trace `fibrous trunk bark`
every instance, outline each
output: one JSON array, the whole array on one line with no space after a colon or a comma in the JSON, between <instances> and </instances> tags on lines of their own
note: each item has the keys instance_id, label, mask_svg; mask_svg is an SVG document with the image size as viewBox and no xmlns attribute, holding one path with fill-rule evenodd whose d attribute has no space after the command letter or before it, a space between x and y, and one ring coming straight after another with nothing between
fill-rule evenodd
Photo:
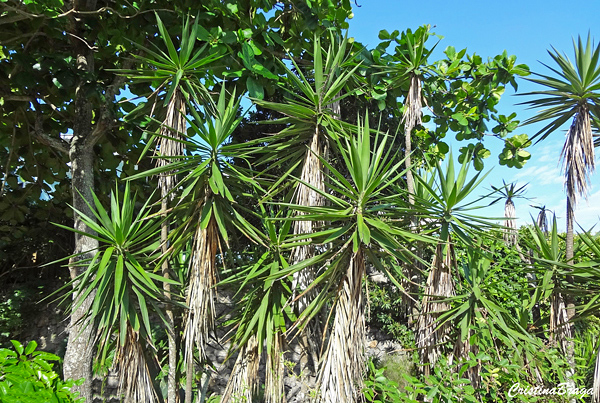
<instances>
[{"instance_id":1,"label":"fibrous trunk bark","mask_svg":"<svg viewBox=\"0 0 600 403\"><path fill-rule=\"evenodd\" d=\"M195 375L193 370L194 346L199 350L200 358L203 362L206 358L206 347L209 335L214 329L214 296L216 281L216 256L218 244L218 228L214 215L209 221L207 227L203 230L199 222L192 251L190 276L186 303L189 308L187 314L184 327L185 358L188 380ZM186 390L186 402L191 402L192 390Z\"/></svg>"},{"instance_id":2,"label":"fibrous trunk bark","mask_svg":"<svg viewBox=\"0 0 600 403\"><path fill-rule=\"evenodd\" d=\"M131 324L127 324L127 334L125 338L125 344L117 346L117 353L115 357L116 369L119 375L119 389L124 397L124 403L136 403L141 402L150 403L154 403L158 402L158 397L154 388L152 380L143 351L142 345L139 339L139 333L133 330Z\"/></svg>"},{"instance_id":3,"label":"fibrous trunk bark","mask_svg":"<svg viewBox=\"0 0 600 403\"><path fill-rule=\"evenodd\" d=\"M269 353L267 355L266 371L265 390L265 403L284 403L286 400L283 380L284 376L284 350L285 340L282 333L278 332L273 338L274 342Z\"/></svg>"},{"instance_id":4,"label":"fibrous trunk bark","mask_svg":"<svg viewBox=\"0 0 600 403\"><path fill-rule=\"evenodd\" d=\"M251 403L257 390L257 386L258 372L260 357L258 353L258 344L256 336L252 335L240 350L224 393L221 399L221 403L240 402L244 402Z\"/></svg>"},{"instance_id":5,"label":"fibrous trunk bark","mask_svg":"<svg viewBox=\"0 0 600 403\"><path fill-rule=\"evenodd\" d=\"M186 124L186 106L184 96L180 91L175 90L167 108L166 116L160 131L159 150L160 155L170 157L183 155L184 147L180 141L182 137L181 133L185 132ZM177 340L175 329L175 320L171 303L171 287L169 283L163 282L163 289L166 301L165 312L168 326L166 330L168 342L168 361L169 367L168 376L167 403L177 403L178 399L176 374L178 357ZM169 248L168 241L169 223L166 217L170 202L173 198L172 192L176 184L176 176L171 172L163 172L159 177L159 186L161 190L161 213L164 219L161 225L161 245L163 255L167 255ZM169 259L164 259L161 270L164 278L169 279L170 275ZM168 165L171 161L167 159L158 159L158 166Z\"/></svg>"},{"instance_id":6,"label":"fibrous trunk bark","mask_svg":"<svg viewBox=\"0 0 600 403\"><path fill-rule=\"evenodd\" d=\"M167 323L167 327L166 331L168 343L168 363L169 367L168 372L167 403L177 403L178 399L176 379L177 362L178 356L173 309L170 305L171 297L171 288L170 284L165 282L163 285L164 296L166 301L165 311L165 315ZM164 221L161 225L161 236L162 254L168 254L168 223L166 218L168 206L168 202L164 194L161 203L161 211ZM165 259L161 268L163 277L170 279L169 260Z\"/></svg>"},{"instance_id":7,"label":"fibrous trunk bark","mask_svg":"<svg viewBox=\"0 0 600 403\"><path fill-rule=\"evenodd\" d=\"M575 373L575 347L573 337L573 327L571 321L575 315L575 302L573 296L567 295L565 299L566 306L565 311L566 320L563 326L565 330L559 333L560 340L562 344L563 350L570 368L567 372L565 377L570 387L575 388L575 383L573 377ZM566 240L566 247L565 256L568 264L573 264L574 248L574 235L573 226L575 217L574 212L575 196L574 192L568 192L573 194L567 195L567 217ZM566 280L571 283L573 282L572 276L568 275ZM572 398L569 402L574 403L576 399Z\"/></svg>"},{"instance_id":8,"label":"fibrous trunk bark","mask_svg":"<svg viewBox=\"0 0 600 403\"><path fill-rule=\"evenodd\" d=\"M450 357L449 363L451 366L455 359L457 365L461 365L460 363L461 359L468 360L470 359L470 355L476 356L479 352L478 346L470 343L470 339L472 335L472 331L470 328L466 336L465 340L463 340L459 337L455 344L453 353ZM480 388L481 384L481 363L479 360L478 365L470 366L462 376L470 380L471 386L476 390Z\"/></svg>"},{"instance_id":9,"label":"fibrous trunk bark","mask_svg":"<svg viewBox=\"0 0 600 403\"><path fill-rule=\"evenodd\" d=\"M304 160L301 175L301 181L309 184L315 188L324 191L325 181L323 166L318 156L323 156L326 152L326 148L321 142L319 127L316 127ZM317 339L321 333L319 324L313 320L303 331L301 339L303 353L300 364L301 371L314 373L318 365L318 350L312 341ZM317 192L301 182L296 190L296 203L303 206L325 206L325 198ZM293 283L294 290L306 290L316 277L313 267L308 267L294 274ZM291 254L291 263L296 264L314 256L316 248L311 244L295 247ZM294 221L294 231L296 235L314 233L314 227L319 225L311 221ZM315 296L316 290L305 294L297 300L296 307L297 313L301 313L310 303Z\"/></svg>"},{"instance_id":10,"label":"fibrous trunk bark","mask_svg":"<svg viewBox=\"0 0 600 403\"><path fill-rule=\"evenodd\" d=\"M508 247L511 247L516 245L518 241L518 235L516 221L516 213L515 206L512 200L508 199L505 204L505 227L503 236L504 240Z\"/></svg>"},{"instance_id":11,"label":"fibrous trunk bark","mask_svg":"<svg viewBox=\"0 0 600 403\"><path fill-rule=\"evenodd\" d=\"M407 189L409 206L412 208L415 203L414 193L415 189L415 183L412 168L412 132L415 127L422 124L422 89L420 77L413 75L410 78L409 90L406 97L403 117L404 125L405 147L405 160ZM407 269L407 277L408 281L405 282L409 295L403 295L403 300L406 310L408 318L409 326L414 325L414 319L418 313L417 307L414 299L409 296L416 294L420 278L419 273L421 269L420 264L417 259L414 259L414 268L411 264ZM411 215L411 231L416 232L418 225L418 219L415 215ZM421 251L417 250L414 252L419 256Z\"/></svg>"},{"instance_id":12,"label":"fibrous trunk bark","mask_svg":"<svg viewBox=\"0 0 600 403\"><path fill-rule=\"evenodd\" d=\"M358 400L362 389L365 366L365 359L364 354L366 337L364 310L364 298L362 290L362 282L365 272L365 263L362 249L360 249L350 257L347 272L339 289L338 300L335 307L335 317L326 352L323 358L318 378L319 392L319 401L325 403L352 403Z\"/></svg>"},{"instance_id":13,"label":"fibrous trunk bark","mask_svg":"<svg viewBox=\"0 0 600 403\"><path fill-rule=\"evenodd\" d=\"M452 278L452 269L455 265L453 257L454 254L452 244L448 242L446 244L438 243L432 264L428 277L422 304L422 311L417 324L417 348L419 349L423 366L423 372L426 376L430 375L430 367L436 363L442 353L441 349L441 345L447 341L450 328L448 323L441 326L436 322L439 316L450 308L449 302L439 300L446 300L455 295L454 285Z\"/></svg>"}]
</instances>

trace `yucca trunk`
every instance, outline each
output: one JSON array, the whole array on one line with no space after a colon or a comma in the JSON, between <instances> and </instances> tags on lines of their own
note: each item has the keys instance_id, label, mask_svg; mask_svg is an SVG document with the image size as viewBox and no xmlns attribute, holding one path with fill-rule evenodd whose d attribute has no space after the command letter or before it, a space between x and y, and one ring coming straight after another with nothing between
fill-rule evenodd
<instances>
[{"instance_id":1,"label":"yucca trunk","mask_svg":"<svg viewBox=\"0 0 600 403\"><path fill-rule=\"evenodd\" d=\"M595 170L595 163L594 144L591 126L589 106L585 103L580 105L577 113L567 134L567 139L561 152L561 157L565 174L565 187L567 194L567 228L566 251L567 263L571 263L573 256L573 231L574 213L577 195L586 195L589 178L589 174Z\"/></svg>"},{"instance_id":2,"label":"yucca trunk","mask_svg":"<svg viewBox=\"0 0 600 403\"><path fill-rule=\"evenodd\" d=\"M573 264L574 246L574 228L576 200L578 194L587 195L588 175L595 169L594 145L588 103L583 103L579 107L571 126L567 134L567 139L561 152L565 174L565 186L567 194L566 241L566 259L569 264ZM574 356L574 341L565 339L565 354L573 375L575 367ZM567 319L572 319L575 313L575 305L572 297L567 297ZM567 377L571 385L574 386L574 382L568 373ZM571 325L567 324L568 330L571 334ZM567 280L572 281L569 275Z\"/></svg>"},{"instance_id":3,"label":"yucca trunk","mask_svg":"<svg viewBox=\"0 0 600 403\"><path fill-rule=\"evenodd\" d=\"M257 387L258 373L260 357L258 353L258 345L256 336L252 335L240 350L225 390L221 399L220 403L239 402L251 403L257 391Z\"/></svg>"},{"instance_id":4,"label":"yucca trunk","mask_svg":"<svg viewBox=\"0 0 600 403\"><path fill-rule=\"evenodd\" d=\"M192 383L195 375L194 364L194 345L198 349L201 361L206 359L206 346L208 342L209 333L214 329L214 296L216 281L216 258L218 243L218 229L216 220L213 215L205 229L202 229L199 222L196 232L192 249L190 275L186 302L188 309L184 327L185 355L187 383L186 388L186 402L191 402L192 396Z\"/></svg>"},{"instance_id":5,"label":"yucca trunk","mask_svg":"<svg viewBox=\"0 0 600 403\"><path fill-rule=\"evenodd\" d=\"M323 156L326 152L326 148L321 142L319 128L316 127L310 143L310 148L306 153L300 179L317 189L324 190L325 178L322 164L318 156ZM301 358L300 366L303 371L308 370L309 361L312 361L312 371L316 370L318 363L318 349L312 342L320 336L319 324L313 320L303 331L303 335L300 340L304 344L303 348L304 354ZM325 198L317 192L303 183L299 183L296 192L296 203L303 206L325 206ZM306 290L316 277L313 267L308 267L294 274L293 285L293 290ZM315 252L314 244L297 246L291 253L291 263L296 264L314 256ZM319 224L308 220L303 221L294 221L294 233L297 235L314 233L314 228ZM302 312L310 303L316 294L316 290L305 294L296 301L296 309L298 313Z\"/></svg>"},{"instance_id":6,"label":"yucca trunk","mask_svg":"<svg viewBox=\"0 0 600 403\"><path fill-rule=\"evenodd\" d=\"M536 224L542 231L545 236L548 236L549 232L548 220L547 218L545 206L540 210L536 219Z\"/></svg>"},{"instance_id":7,"label":"yucca trunk","mask_svg":"<svg viewBox=\"0 0 600 403\"><path fill-rule=\"evenodd\" d=\"M267 355L265 387L265 403L284 403L286 400L283 381L284 375L284 353L283 349L285 342L283 334L279 332L273 337L274 343L271 350Z\"/></svg>"},{"instance_id":8,"label":"yucca trunk","mask_svg":"<svg viewBox=\"0 0 600 403\"><path fill-rule=\"evenodd\" d=\"M324 148L320 143L319 129L316 128L310 143L310 150L306 152L303 165L300 179L303 183L299 183L296 193L296 204L304 206L325 206L325 198L317 192L304 184L309 184L315 188L324 191L324 187L325 179L323 170L323 166L318 156L324 155ZM311 267L294 274L294 286L303 289L307 288L315 278L315 274ZM291 260L293 264L301 262L314 255L314 245L302 245L293 249L291 256ZM312 234L316 223L308 220L304 221L294 221L294 233L298 235L303 234ZM309 295L305 295L298 300L298 306L301 311L310 303L311 299Z\"/></svg>"},{"instance_id":9,"label":"yucca trunk","mask_svg":"<svg viewBox=\"0 0 600 403\"><path fill-rule=\"evenodd\" d=\"M408 93L405 100L405 105L403 117L404 123L405 147L405 155L406 179L409 205L413 207L415 202L414 195L414 189L415 185L412 167L412 132L415 127L422 124L422 89L420 76L412 75L410 79L410 84ZM409 291L409 295L403 295L403 301L406 308L410 326L414 324L414 319L418 310L415 302L410 296L415 294L417 290L417 284L420 280L418 275L420 268L417 259L413 262L416 267L408 267L406 284ZM415 232L417 231L418 222L417 217L413 215L411 218L411 230ZM419 251L415 252L419 255Z\"/></svg>"},{"instance_id":10,"label":"yucca trunk","mask_svg":"<svg viewBox=\"0 0 600 403\"><path fill-rule=\"evenodd\" d=\"M471 352L475 357L479 352L478 346L470 343L470 338L472 335L472 329L468 330L465 341L461 340L460 335L455 344L454 350L450 361L450 365L455 358L458 366L460 363L461 359L469 360ZM463 376L470 380L471 386L475 389L479 389L481 385L481 363L479 362L478 364L467 369Z\"/></svg>"},{"instance_id":11,"label":"yucca trunk","mask_svg":"<svg viewBox=\"0 0 600 403\"><path fill-rule=\"evenodd\" d=\"M430 375L430 365L434 365L442 354L441 345L447 341L450 328L448 322L442 326L438 326L437 320L441 313L447 311L450 307L449 303L445 301L437 301L440 299L446 299L455 296L455 292L452 277L452 269L455 265L453 247L451 243L438 243L429 274L422 303L422 311L418 321L417 332L417 347L420 353L423 366L423 371L425 375Z\"/></svg>"},{"instance_id":12,"label":"yucca trunk","mask_svg":"<svg viewBox=\"0 0 600 403\"><path fill-rule=\"evenodd\" d=\"M559 345L564 354L568 352L568 341L572 336L571 328L568 323L568 316L564 298L561 293L557 292L553 293L551 298L550 321L550 325L549 329L551 338L554 343Z\"/></svg>"},{"instance_id":13,"label":"yucca trunk","mask_svg":"<svg viewBox=\"0 0 600 403\"><path fill-rule=\"evenodd\" d=\"M150 403L159 402L158 398L153 386L152 379L149 372L142 346L139 339L139 333L135 331L128 323L124 345L118 344L115 362L116 371L119 375L119 391L123 395L124 403L136 403L141 402Z\"/></svg>"},{"instance_id":14,"label":"yucca trunk","mask_svg":"<svg viewBox=\"0 0 600 403\"><path fill-rule=\"evenodd\" d=\"M505 242L508 247L511 247L516 245L518 241L518 237L516 221L516 213L515 206L512 200L508 199L505 204L505 209L504 213L505 219L505 227L503 237Z\"/></svg>"},{"instance_id":15,"label":"yucca trunk","mask_svg":"<svg viewBox=\"0 0 600 403\"><path fill-rule=\"evenodd\" d=\"M551 297L550 322L549 326L550 336L553 343L559 346L565 356L570 368L566 371L565 378L570 387L575 388L575 383L573 379L574 373L574 344L572 331L572 327L569 322L568 308L565 303L565 299L561 293L554 292ZM574 402L574 399L569 400Z\"/></svg>"},{"instance_id":16,"label":"yucca trunk","mask_svg":"<svg viewBox=\"0 0 600 403\"><path fill-rule=\"evenodd\" d=\"M184 96L179 90L176 90L167 106L165 118L160 129L160 137L158 141L158 154L168 158L159 158L157 164L159 166L165 166L172 162L168 157L179 156L183 155L185 149L182 142L183 138L182 133L186 132L186 104ZM176 176L169 172L164 172L159 177L159 185L163 197L173 190L177 182Z\"/></svg>"},{"instance_id":17,"label":"yucca trunk","mask_svg":"<svg viewBox=\"0 0 600 403\"><path fill-rule=\"evenodd\" d=\"M421 81L419 77L413 74L410 79L410 84L408 93L406 97L404 113L403 117L404 123L405 145L405 164L407 171L407 187L409 200L409 204L414 205L414 178L411 170L412 164L411 159L412 147L412 143L411 139L412 131L415 127L422 124L422 116Z\"/></svg>"},{"instance_id":18,"label":"yucca trunk","mask_svg":"<svg viewBox=\"0 0 600 403\"><path fill-rule=\"evenodd\" d=\"M184 149L183 144L177 140L182 138L181 133L185 132L186 124L185 116L186 112L185 98L180 91L176 90L167 107L166 116L160 129L159 150L160 155L168 157L183 155ZM165 314L168 325L167 331L168 345L168 362L169 366L167 399L167 403L176 403L178 399L176 375L178 355L174 316L170 303L171 285L165 282L163 288L166 301ZM172 192L176 184L176 177L170 172L160 173L158 184L161 190L161 214L166 218L169 204L172 199ZM162 254L167 255L169 246L168 241L169 225L166 219L161 223L161 242ZM165 259L162 265L162 274L166 279L170 279L169 260ZM158 159L158 166L168 165L171 161L167 159Z\"/></svg>"},{"instance_id":19,"label":"yucca trunk","mask_svg":"<svg viewBox=\"0 0 600 403\"><path fill-rule=\"evenodd\" d=\"M347 272L338 290L338 299L335 306L335 317L326 352L323 358L319 375L318 382L320 392L318 401L326 403L351 403L357 401L362 389L365 366L365 336L364 299L362 288L362 280L365 273L365 263L362 249L360 249L350 257Z\"/></svg>"}]
</instances>

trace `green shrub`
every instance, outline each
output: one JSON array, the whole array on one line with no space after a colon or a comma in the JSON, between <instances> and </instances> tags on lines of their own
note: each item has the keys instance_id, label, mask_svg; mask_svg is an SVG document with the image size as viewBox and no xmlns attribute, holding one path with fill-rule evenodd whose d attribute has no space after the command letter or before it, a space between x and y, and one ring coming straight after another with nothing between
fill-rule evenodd
<instances>
[{"instance_id":1,"label":"green shrub","mask_svg":"<svg viewBox=\"0 0 600 403\"><path fill-rule=\"evenodd\" d=\"M399 384L388 378L385 375L386 367L377 368L376 363L372 360L367 361L367 375L365 379L365 386L363 389L363 393L366 401L376 403L390 403L402 401Z\"/></svg>"},{"instance_id":2,"label":"green shrub","mask_svg":"<svg viewBox=\"0 0 600 403\"><path fill-rule=\"evenodd\" d=\"M58 373L53 370L54 363L60 360L58 356L46 352L36 351L37 345L35 341L29 342L26 347L17 341L11 340L14 349L0 348L0 402L5 403L82 403L84 399L77 399L78 393L74 393L69 389L76 384L81 384L84 380L74 381L62 381Z\"/></svg>"}]
</instances>

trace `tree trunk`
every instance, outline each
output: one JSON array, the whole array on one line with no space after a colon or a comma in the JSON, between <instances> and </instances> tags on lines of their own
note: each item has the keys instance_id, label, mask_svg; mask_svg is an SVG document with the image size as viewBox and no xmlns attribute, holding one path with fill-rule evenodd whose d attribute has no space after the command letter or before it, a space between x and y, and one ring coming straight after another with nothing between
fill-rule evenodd
<instances>
[{"instance_id":1,"label":"tree trunk","mask_svg":"<svg viewBox=\"0 0 600 403\"><path fill-rule=\"evenodd\" d=\"M187 127L185 117L187 113L185 98L179 88L175 90L167 108L166 115L160 130L162 136L159 141L159 151L161 155L169 157L184 155L184 146L179 140L183 139L182 135ZM175 330L175 322L171 300L171 285L164 281L163 287L166 303L165 312L168 325L167 329L168 347L168 361L169 365L167 395L167 403L177 403L178 399L176 377L178 355L177 342L177 336ZM177 182L177 177L171 172L164 172L159 175L159 186L161 190L161 213L165 219L161 225L161 242L163 255L167 255L169 247L168 242L169 224L166 218L169 205L173 198L172 192ZM169 259L165 259L161 269L163 277L169 280L170 274ZM157 165L165 166L173 162L167 159L159 159ZM189 395L191 396L191 390L186 390L186 403ZM194 365L188 363L188 369Z\"/></svg>"},{"instance_id":2,"label":"tree trunk","mask_svg":"<svg viewBox=\"0 0 600 403\"><path fill-rule=\"evenodd\" d=\"M88 216L94 217L86 202L93 203L92 192L94 185L94 158L92 132L92 122L93 116L92 105L85 93L84 87L88 79L81 77L79 81L75 95L75 120L73 126L73 135L70 145L69 154L71 164L73 207ZM72 387L88 402L92 402L92 371L94 328L93 324L80 320L89 310L94 297L92 292L79 308L71 313L68 342L63 365L64 379L79 379L84 378L84 384ZM81 39L72 41L76 54L77 71L83 76L94 71L94 64L93 53ZM98 241L83 235L75 234L75 241L74 254L80 254L76 260L92 259L98 246ZM93 234L77 214L74 216L74 229L86 233ZM73 29L78 37L85 37L83 22L73 19ZM79 10L87 10L95 8L95 1L88 0L85 5L74 1L73 8ZM70 270L71 277L75 278L84 271L83 267L71 265ZM74 295L73 299L78 299L79 295Z\"/></svg>"},{"instance_id":3,"label":"tree trunk","mask_svg":"<svg viewBox=\"0 0 600 403\"><path fill-rule=\"evenodd\" d=\"M260 358L258 351L258 342L256 336L252 335L240 349L225 390L220 401L222 403L241 402L252 403L254 397L257 391L258 387L257 383Z\"/></svg>"},{"instance_id":4,"label":"tree trunk","mask_svg":"<svg viewBox=\"0 0 600 403\"><path fill-rule=\"evenodd\" d=\"M163 285L164 294L166 302L165 313L168 325L166 330L168 341L168 364L169 366L168 377L167 403L177 403L178 400L176 378L176 374L178 354L176 340L174 317L173 311L170 305L171 297L171 288L170 284L165 282ZM165 256L168 252L168 224L166 220L161 224L161 238L162 252ZM164 278L169 279L169 263L167 258L162 264L162 274ZM165 218L168 207L168 201L164 194L161 203L161 213Z\"/></svg>"},{"instance_id":5,"label":"tree trunk","mask_svg":"<svg viewBox=\"0 0 600 403\"><path fill-rule=\"evenodd\" d=\"M92 292L79 308L71 313L68 342L63 365L65 379L86 379L82 385L74 386L73 390L81 392L80 397L86 398L86 402L92 402L92 389L91 391L94 328L92 324L79 321L89 310L94 296ZM86 137L89 133L91 118L91 109L88 102L78 97L75 108L81 111L79 124L75 125L70 151L73 199L73 207L91 218L93 215L85 201L93 204L91 192L94 184L94 158L93 147L85 144ZM78 256L76 260L92 259L98 246L98 241L92 238L75 233L75 245L74 254L83 254ZM94 234L75 213L74 228L85 233ZM85 268L72 265L70 269L71 278L75 278L83 272ZM78 295L74 295L74 300L78 300ZM76 264L77 260L71 263Z\"/></svg>"},{"instance_id":6,"label":"tree trunk","mask_svg":"<svg viewBox=\"0 0 600 403\"><path fill-rule=\"evenodd\" d=\"M327 350L322 360L322 364L317 383L320 391L318 401L324 403L352 403L360 401L360 395L362 390L365 367L365 359L364 355L366 340L366 332L364 312L364 297L362 289L362 282L365 272L365 262L362 249L360 249L350 257L347 271L338 292L338 300L335 307L335 315L332 332L327 345Z\"/></svg>"},{"instance_id":7,"label":"tree trunk","mask_svg":"<svg viewBox=\"0 0 600 403\"><path fill-rule=\"evenodd\" d=\"M566 234L566 260L568 264L571 264L573 259L574 254L573 249L574 251L574 234L573 230L574 214L574 207L572 203L571 197L567 197L567 203Z\"/></svg>"},{"instance_id":8,"label":"tree trunk","mask_svg":"<svg viewBox=\"0 0 600 403\"><path fill-rule=\"evenodd\" d=\"M194 357L194 347L198 347L200 362L206 363L206 347L208 343L209 335L214 329L215 315L214 303L215 299L216 273L216 257L219 240L219 231L217 222L213 214L206 228L202 229L199 221L193 243L186 303L189 308L185 318L183 338L184 342L187 383L186 384L186 402L190 402L193 392L192 388L195 375L193 363ZM210 192L207 188L204 204L210 202Z\"/></svg>"},{"instance_id":9,"label":"tree trunk","mask_svg":"<svg viewBox=\"0 0 600 403\"><path fill-rule=\"evenodd\" d=\"M452 269L456 267L456 261L454 255L453 245L449 242L444 243L438 242L426 285L422 302L422 311L417 323L416 333L417 345L420 354L423 374L428 377L432 372L431 368L443 353L442 347L448 340L450 328L449 323L439 326L437 322L440 315L451 308L447 300L456 295L452 278Z\"/></svg>"},{"instance_id":10,"label":"tree trunk","mask_svg":"<svg viewBox=\"0 0 600 403\"><path fill-rule=\"evenodd\" d=\"M309 184L320 190L325 191L325 178L322 163L317 156L324 156L326 150L320 134L319 127L315 127L309 148L305 156L301 174L301 181ZM322 332L318 321L314 320L306 326L300 339L302 346L302 354L300 360L301 371L308 375L316 372L318 365L318 346L315 345L314 340L318 340ZM317 192L301 182L297 187L295 198L297 204L304 206L325 206L325 198ZM306 290L316 277L315 267L307 267L293 274L293 290ZM295 264L315 256L314 244L296 246L291 253L291 263ZM311 221L295 221L293 225L295 235L311 234L319 224ZM316 295L316 290L313 290L297 300L295 306L298 315L312 302Z\"/></svg>"},{"instance_id":11,"label":"tree trunk","mask_svg":"<svg viewBox=\"0 0 600 403\"><path fill-rule=\"evenodd\" d=\"M410 84L408 93L405 102L405 109L403 117L404 123L405 149L405 155L406 179L409 205L412 209L415 203L414 192L415 183L412 168L412 132L415 127L422 124L421 110L422 108L422 89L420 77L412 75L410 79ZM407 287L409 295L403 298L408 318L408 326L412 328L419 313L417 305L414 299L408 296L418 293L418 288L417 284L421 282L419 273L423 269L416 258L413 264L407 267ZM416 233L418 226L418 220L415 215L411 215L411 231ZM420 248L416 248L415 252L419 257L421 253Z\"/></svg>"},{"instance_id":12,"label":"tree trunk","mask_svg":"<svg viewBox=\"0 0 600 403\"><path fill-rule=\"evenodd\" d=\"M575 303L574 298L570 295L566 295L566 314L569 322L565 325L568 329L569 339L563 341L564 345L564 352L570 368L566 375L566 379L569 386L574 388L575 384L573 378L575 371L575 361L574 342L571 337L573 336L573 327L571 323L572 318L575 316ZM567 197L566 248L566 258L567 264L573 264L574 248L574 233L573 229L574 219L574 196L568 195ZM572 276L568 275L566 280L570 283L574 282ZM569 402L574 403L576 399L572 398Z\"/></svg>"}]
</instances>

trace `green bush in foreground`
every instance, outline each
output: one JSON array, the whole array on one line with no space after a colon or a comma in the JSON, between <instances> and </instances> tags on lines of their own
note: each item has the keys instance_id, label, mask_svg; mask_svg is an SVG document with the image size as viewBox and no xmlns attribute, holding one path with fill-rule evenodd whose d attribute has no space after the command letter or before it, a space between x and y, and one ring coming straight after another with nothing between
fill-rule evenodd
<instances>
[{"instance_id":1,"label":"green bush in foreground","mask_svg":"<svg viewBox=\"0 0 600 403\"><path fill-rule=\"evenodd\" d=\"M61 359L53 354L36 350L38 344L34 341L29 342L25 348L19 341L11 340L14 349L0 348L0 402L5 403L83 403L85 399L77 399L78 393L71 392L71 387L76 384L81 384L83 380L75 381L71 380L65 381L61 380L59 374L53 370L53 362L57 362Z\"/></svg>"}]
</instances>

